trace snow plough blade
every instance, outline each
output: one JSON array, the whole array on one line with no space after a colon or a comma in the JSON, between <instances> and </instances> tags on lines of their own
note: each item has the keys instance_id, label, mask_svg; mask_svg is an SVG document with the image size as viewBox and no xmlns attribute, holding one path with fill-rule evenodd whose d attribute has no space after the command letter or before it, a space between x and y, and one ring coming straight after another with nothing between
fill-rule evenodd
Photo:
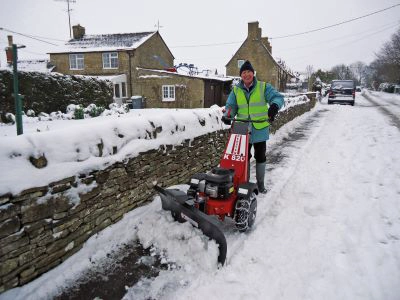
<instances>
[{"instance_id":1,"label":"snow plough blade","mask_svg":"<svg viewBox=\"0 0 400 300\"><path fill-rule=\"evenodd\" d=\"M215 240L219 248L218 262L224 265L227 252L227 247L226 238L218 226L218 221L199 210L194 205L193 200L188 197L186 193L177 189L165 189L158 186L153 187L159 192L162 203L162 208L169 211L179 219L187 221L195 227L199 228L205 235L211 239Z\"/></svg>"}]
</instances>

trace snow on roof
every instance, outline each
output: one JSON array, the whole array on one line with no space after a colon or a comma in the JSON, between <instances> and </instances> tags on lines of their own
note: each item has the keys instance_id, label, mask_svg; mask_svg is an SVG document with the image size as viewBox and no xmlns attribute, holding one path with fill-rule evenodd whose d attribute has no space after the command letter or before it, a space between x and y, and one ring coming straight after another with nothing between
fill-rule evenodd
<instances>
[{"instance_id":1,"label":"snow on roof","mask_svg":"<svg viewBox=\"0 0 400 300\"><path fill-rule=\"evenodd\" d=\"M216 80L226 82L232 81L232 77L227 77L220 75L207 75L203 74L191 75L175 72L168 71L164 70L153 69L139 68L138 66L137 70L141 70L153 72L163 74L169 74L177 76L187 77L194 78L205 79ZM161 75L157 77L158 76L141 75L140 78L153 78L166 77Z\"/></svg>"},{"instance_id":2,"label":"snow on roof","mask_svg":"<svg viewBox=\"0 0 400 300\"><path fill-rule=\"evenodd\" d=\"M89 78L87 77L94 78L100 80L102 80L107 81L107 80L112 82L117 81L126 81L126 74L119 74L115 75L103 75L105 76L94 75L88 76L90 75L74 75L74 76L78 77Z\"/></svg>"},{"instance_id":3,"label":"snow on roof","mask_svg":"<svg viewBox=\"0 0 400 300\"><path fill-rule=\"evenodd\" d=\"M79 39L72 39L66 43L64 47L61 48L57 51L53 51L49 53L81 52L87 52L110 51L114 51L124 49L136 49L147 40L157 32L153 32L130 33L112 34L90 35L85 35Z\"/></svg>"},{"instance_id":4,"label":"snow on roof","mask_svg":"<svg viewBox=\"0 0 400 300\"><path fill-rule=\"evenodd\" d=\"M47 60L18 60L17 65L18 67L18 71L33 72L47 73L51 72L54 68L54 66L50 64L51 63ZM5 66L0 68L1 69L3 69L11 71L13 70L12 66Z\"/></svg>"}]
</instances>

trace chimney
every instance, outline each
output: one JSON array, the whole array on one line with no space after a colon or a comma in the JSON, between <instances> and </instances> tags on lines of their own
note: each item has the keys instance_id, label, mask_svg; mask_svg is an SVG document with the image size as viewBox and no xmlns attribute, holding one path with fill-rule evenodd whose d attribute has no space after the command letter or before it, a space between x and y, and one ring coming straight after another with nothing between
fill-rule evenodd
<instances>
[{"instance_id":1,"label":"chimney","mask_svg":"<svg viewBox=\"0 0 400 300\"><path fill-rule=\"evenodd\" d=\"M268 39L268 37L262 37L261 40L263 45L265 45L265 46L268 50L270 53L271 55L272 53L272 47Z\"/></svg>"},{"instance_id":2,"label":"chimney","mask_svg":"<svg viewBox=\"0 0 400 300\"><path fill-rule=\"evenodd\" d=\"M7 36L8 40L8 46L11 47L12 47L13 41L13 36L11 35L9 35Z\"/></svg>"},{"instance_id":3,"label":"chimney","mask_svg":"<svg viewBox=\"0 0 400 300\"><path fill-rule=\"evenodd\" d=\"M249 22L248 25L248 38L252 40L260 40L261 38L261 28L259 28L259 22L257 21L255 22Z\"/></svg>"},{"instance_id":4,"label":"chimney","mask_svg":"<svg viewBox=\"0 0 400 300\"><path fill-rule=\"evenodd\" d=\"M12 49L13 41L13 36L11 35L9 35L7 36L8 40L8 47L5 48L6 54L7 63L10 67L13 63L13 53Z\"/></svg>"},{"instance_id":5,"label":"chimney","mask_svg":"<svg viewBox=\"0 0 400 300\"><path fill-rule=\"evenodd\" d=\"M75 25L72 27L73 31L73 38L76 39L81 39L85 34L85 27L80 26L80 24L76 25Z\"/></svg>"}]
</instances>

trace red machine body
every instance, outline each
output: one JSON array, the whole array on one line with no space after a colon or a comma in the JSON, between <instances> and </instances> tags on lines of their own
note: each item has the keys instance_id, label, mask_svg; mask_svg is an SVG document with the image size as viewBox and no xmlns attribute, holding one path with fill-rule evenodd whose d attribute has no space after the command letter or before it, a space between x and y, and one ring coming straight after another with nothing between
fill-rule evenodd
<instances>
[{"instance_id":1,"label":"red machine body","mask_svg":"<svg viewBox=\"0 0 400 300\"><path fill-rule=\"evenodd\" d=\"M186 193L177 189L164 189L156 185L155 188L160 194L163 209L170 211L173 218L177 221L182 223L188 221L194 226L202 230L204 234L210 238L215 240L219 246L219 254L218 261L223 265L225 261L227 248L225 237L219 227L218 220L223 221L227 216L233 218L237 229L243 233L254 224L257 210L257 201L256 196L258 193L257 184L249 182L249 164L248 153L250 128L252 120L234 120L231 128L231 132L219 165L206 173L199 173L192 175L190 182L190 186ZM212 216L218 216L218 218Z\"/></svg>"},{"instance_id":2,"label":"red machine body","mask_svg":"<svg viewBox=\"0 0 400 300\"><path fill-rule=\"evenodd\" d=\"M234 170L233 185L233 192L229 197L225 199L209 197L206 202L206 208L205 213L209 215L218 215L221 220L224 220L225 216L233 217L235 210L235 206L237 198L237 192L240 185L248 182L248 167L249 169L248 150L249 130L235 133L232 131L224 152L220 161L220 168L231 170Z\"/></svg>"}]
</instances>

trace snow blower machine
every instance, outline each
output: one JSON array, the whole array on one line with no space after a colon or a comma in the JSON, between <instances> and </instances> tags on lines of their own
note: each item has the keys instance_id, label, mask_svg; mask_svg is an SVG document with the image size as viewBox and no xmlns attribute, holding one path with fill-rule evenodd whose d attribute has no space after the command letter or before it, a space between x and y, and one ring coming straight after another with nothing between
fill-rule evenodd
<instances>
[{"instance_id":1,"label":"snow blower machine","mask_svg":"<svg viewBox=\"0 0 400 300\"><path fill-rule=\"evenodd\" d=\"M225 217L233 218L237 229L241 232L245 232L254 224L257 210L257 201L256 196L258 192L257 184L249 182L249 161L248 156L249 138L252 122L262 122L266 120L257 120L257 121L237 119L231 119L232 123L229 139L219 165L208 172L195 174L191 177L189 189L185 192L178 189L165 189L158 186L153 187L160 193L163 209L170 211L174 220L182 223L187 221L199 229L209 238L215 240L219 247L218 261L222 266L226 260L227 246L226 239L220 228L219 221L224 221Z\"/></svg>"}]
</instances>

